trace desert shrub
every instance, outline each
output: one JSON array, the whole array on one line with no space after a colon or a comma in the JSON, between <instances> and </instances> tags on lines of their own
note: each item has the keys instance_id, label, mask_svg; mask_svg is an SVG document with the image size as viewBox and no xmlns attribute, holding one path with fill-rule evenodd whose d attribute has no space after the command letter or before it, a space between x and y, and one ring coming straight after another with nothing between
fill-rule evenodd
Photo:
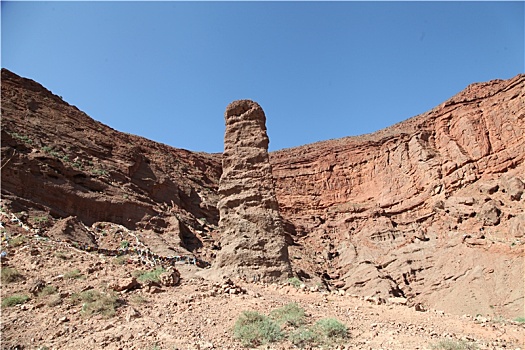
<instances>
[{"instance_id":1,"label":"desert shrub","mask_svg":"<svg viewBox=\"0 0 525 350\"><path fill-rule=\"evenodd\" d=\"M0 278L2 283L12 283L20 280L24 278L23 277L20 272L13 268L7 267L3 267L1 270Z\"/></svg>"},{"instance_id":2,"label":"desert shrub","mask_svg":"<svg viewBox=\"0 0 525 350\"><path fill-rule=\"evenodd\" d=\"M480 348L476 345L477 344L461 340L454 340L446 339L448 340L443 340L431 346L432 349L453 350L476 350Z\"/></svg>"},{"instance_id":3,"label":"desert shrub","mask_svg":"<svg viewBox=\"0 0 525 350\"><path fill-rule=\"evenodd\" d=\"M234 327L234 336L242 342L243 346L251 347L276 341L284 337L278 324L266 316L253 311L244 311L237 320Z\"/></svg>"},{"instance_id":4,"label":"desert shrub","mask_svg":"<svg viewBox=\"0 0 525 350\"><path fill-rule=\"evenodd\" d=\"M320 342L320 338L319 334L315 332L310 328L302 326L294 330L289 333L288 338L294 345L300 348L314 346Z\"/></svg>"},{"instance_id":5,"label":"desert shrub","mask_svg":"<svg viewBox=\"0 0 525 350\"><path fill-rule=\"evenodd\" d=\"M520 323L525 323L525 317L518 317L513 320Z\"/></svg>"},{"instance_id":6,"label":"desert shrub","mask_svg":"<svg viewBox=\"0 0 525 350\"><path fill-rule=\"evenodd\" d=\"M81 274L79 269L74 269L74 270L67 272L64 274L64 278L67 279L78 279L83 277L83 275Z\"/></svg>"},{"instance_id":7,"label":"desert shrub","mask_svg":"<svg viewBox=\"0 0 525 350\"><path fill-rule=\"evenodd\" d=\"M15 236L17 237L13 237L10 241L9 239L9 245L13 246L11 247L16 247L21 245L27 242L27 237L23 236Z\"/></svg>"},{"instance_id":8,"label":"desert shrub","mask_svg":"<svg viewBox=\"0 0 525 350\"><path fill-rule=\"evenodd\" d=\"M42 297L50 295L57 293L57 288L54 286L50 285L46 285L39 293L39 297Z\"/></svg>"},{"instance_id":9,"label":"desert shrub","mask_svg":"<svg viewBox=\"0 0 525 350\"><path fill-rule=\"evenodd\" d=\"M150 271L143 272L145 271L135 271L132 275L138 279L136 280L143 283L146 282L153 282L157 283L161 280L159 280L159 276L164 272L165 272L165 268L159 267L154 270Z\"/></svg>"},{"instance_id":10,"label":"desert shrub","mask_svg":"<svg viewBox=\"0 0 525 350\"><path fill-rule=\"evenodd\" d=\"M143 304L148 303L148 299L143 296L139 294L135 294L130 297L130 301L135 304Z\"/></svg>"},{"instance_id":11,"label":"desert shrub","mask_svg":"<svg viewBox=\"0 0 525 350\"><path fill-rule=\"evenodd\" d=\"M296 288L300 288L301 284L303 283L300 279L296 277L293 277L288 279L288 284L295 287Z\"/></svg>"},{"instance_id":12,"label":"desert shrub","mask_svg":"<svg viewBox=\"0 0 525 350\"><path fill-rule=\"evenodd\" d=\"M129 241L125 240L124 240L120 242L120 248L122 249L126 249L128 248L130 244Z\"/></svg>"},{"instance_id":13,"label":"desert shrub","mask_svg":"<svg viewBox=\"0 0 525 350\"><path fill-rule=\"evenodd\" d=\"M278 309L271 311L270 316L275 321L282 326L287 326L298 327L305 323L305 310L300 307L297 303L290 303Z\"/></svg>"},{"instance_id":14,"label":"desert shrub","mask_svg":"<svg viewBox=\"0 0 525 350\"><path fill-rule=\"evenodd\" d=\"M1 305L3 307L9 307L24 303L29 300L29 296L25 295L13 295L3 299Z\"/></svg>"},{"instance_id":15,"label":"desert shrub","mask_svg":"<svg viewBox=\"0 0 525 350\"><path fill-rule=\"evenodd\" d=\"M46 305L53 307L62 304L63 300L60 294L52 294L47 298Z\"/></svg>"},{"instance_id":16,"label":"desert shrub","mask_svg":"<svg viewBox=\"0 0 525 350\"><path fill-rule=\"evenodd\" d=\"M118 304L118 298L114 294L110 294L102 293L98 291L91 289L78 294L77 292L71 296L71 300L75 303L82 302L82 307L81 314L85 316L90 316L96 314L100 314L107 317L111 317L115 315Z\"/></svg>"},{"instance_id":17,"label":"desert shrub","mask_svg":"<svg viewBox=\"0 0 525 350\"><path fill-rule=\"evenodd\" d=\"M348 336L348 328L342 323L336 319L332 318L328 318L326 319L322 319L316 322L313 328L313 330L323 337L328 340L332 340L343 339Z\"/></svg>"}]
</instances>

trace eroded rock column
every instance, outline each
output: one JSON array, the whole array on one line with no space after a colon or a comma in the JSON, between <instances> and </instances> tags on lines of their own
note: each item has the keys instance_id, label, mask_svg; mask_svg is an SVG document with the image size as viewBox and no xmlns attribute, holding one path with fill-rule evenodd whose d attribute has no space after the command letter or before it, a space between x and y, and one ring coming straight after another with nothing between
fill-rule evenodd
<instances>
[{"instance_id":1,"label":"eroded rock column","mask_svg":"<svg viewBox=\"0 0 525 350\"><path fill-rule=\"evenodd\" d=\"M284 231L275 194L273 177L268 155L269 140L266 131L266 118L263 110L257 103L249 100L233 101L227 108L225 115L226 128L224 141L223 170L219 185L220 198L218 205L220 216L219 224L221 247L211 272L217 275L233 277L241 276L251 280L278 280L290 277L291 271Z\"/></svg>"}]
</instances>

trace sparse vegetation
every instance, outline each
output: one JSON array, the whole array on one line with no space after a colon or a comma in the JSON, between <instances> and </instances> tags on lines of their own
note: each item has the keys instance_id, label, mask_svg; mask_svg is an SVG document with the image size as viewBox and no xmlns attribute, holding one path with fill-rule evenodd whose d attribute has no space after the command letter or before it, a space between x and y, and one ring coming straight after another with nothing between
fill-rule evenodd
<instances>
[{"instance_id":1,"label":"sparse vegetation","mask_svg":"<svg viewBox=\"0 0 525 350\"><path fill-rule=\"evenodd\" d=\"M294 303L290 303L278 309L274 310L270 313L270 317L277 322L280 326L286 326L299 327L305 323L305 311L298 304Z\"/></svg>"},{"instance_id":2,"label":"sparse vegetation","mask_svg":"<svg viewBox=\"0 0 525 350\"><path fill-rule=\"evenodd\" d=\"M57 289L55 286L51 285L47 285L39 292L38 296L41 297L43 297L57 293Z\"/></svg>"},{"instance_id":3,"label":"sparse vegetation","mask_svg":"<svg viewBox=\"0 0 525 350\"><path fill-rule=\"evenodd\" d=\"M236 322L234 329L234 336L242 342L244 346L257 346L263 344L280 340L286 336L294 345L301 348L305 347L322 346L320 347L332 346L348 337L348 331L347 326L335 319L331 318L319 320L313 326L306 326L306 317L305 310L295 303L291 303L270 312L270 317L251 311L244 311Z\"/></svg>"},{"instance_id":4,"label":"sparse vegetation","mask_svg":"<svg viewBox=\"0 0 525 350\"><path fill-rule=\"evenodd\" d=\"M107 175L107 171L103 169L93 169L92 168L91 173L95 175L99 175L102 176Z\"/></svg>"},{"instance_id":5,"label":"sparse vegetation","mask_svg":"<svg viewBox=\"0 0 525 350\"><path fill-rule=\"evenodd\" d=\"M79 161L75 161L77 162L73 162L72 165L73 167L78 169L81 170L83 169L83 164Z\"/></svg>"},{"instance_id":6,"label":"sparse vegetation","mask_svg":"<svg viewBox=\"0 0 525 350\"><path fill-rule=\"evenodd\" d=\"M278 324L266 316L253 311L244 311L237 320L234 327L234 334L235 338L240 340L243 345L247 347L252 346L256 346L277 341L283 338L283 334Z\"/></svg>"},{"instance_id":7,"label":"sparse vegetation","mask_svg":"<svg viewBox=\"0 0 525 350\"><path fill-rule=\"evenodd\" d=\"M295 287L295 288L299 288L303 282L298 278L297 277L293 277L288 279L288 284Z\"/></svg>"},{"instance_id":8,"label":"sparse vegetation","mask_svg":"<svg viewBox=\"0 0 525 350\"><path fill-rule=\"evenodd\" d=\"M308 346L313 346L320 342L320 338L318 334L308 327L303 326L290 332L288 338L296 347L302 348Z\"/></svg>"},{"instance_id":9,"label":"sparse vegetation","mask_svg":"<svg viewBox=\"0 0 525 350\"><path fill-rule=\"evenodd\" d=\"M78 279L83 277L79 269L74 269L74 270L67 272L64 275L64 279Z\"/></svg>"},{"instance_id":10,"label":"sparse vegetation","mask_svg":"<svg viewBox=\"0 0 525 350\"><path fill-rule=\"evenodd\" d=\"M165 272L165 268L159 267L154 270L150 271L143 272L145 271L134 271L133 276L137 278L137 281L142 282L152 282L157 283L161 280L159 280L159 276L164 272Z\"/></svg>"},{"instance_id":11,"label":"sparse vegetation","mask_svg":"<svg viewBox=\"0 0 525 350\"><path fill-rule=\"evenodd\" d=\"M129 241L125 240L124 240L120 242L120 247L121 249L125 249L129 248L129 243L130 245Z\"/></svg>"},{"instance_id":12,"label":"sparse vegetation","mask_svg":"<svg viewBox=\"0 0 525 350\"><path fill-rule=\"evenodd\" d=\"M518 317L513 320L520 323L525 323L525 317Z\"/></svg>"},{"instance_id":13,"label":"sparse vegetation","mask_svg":"<svg viewBox=\"0 0 525 350\"><path fill-rule=\"evenodd\" d=\"M33 144L33 140L31 139L27 136L18 134L19 133L11 133L10 135L14 138L28 144Z\"/></svg>"},{"instance_id":14,"label":"sparse vegetation","mask_svg":"<svg viewBox=\"0 0 525 350\"><path fill-rule=\"evenodd\" d=\"M316 322L313 329L328 341L333 341L346 338L348 335L348 328L342 323L336 319L332 318L328 318L326 319L322 319Z\"/></svg>"},{"instance_id":15,"label":"sparse vegetation","mask_svg":"<svg viewBox=\"0 0 525 350\"><path fill-rule=\"evenodd\" d=\"M135 294L130 297L130 301L135 304L144 304L148 302L148 299L143 296L139 294Z\"/></svg>"},{"instance_id":16,"label":"sparse vegetation","mask_svg":"<svg viewBox=\"0 0 525 350\"><path fill-rule=\"evenodd\" d=\"M1 305L3 307L9 307L24 303L29 300L29 296L25 295L13 295L3 299Z\"/></svg>"},{"instance_id":17,"label":"sparse vegetation","mask_svg":"<svg viewBox=\"0 0 525 350\"><path fill-rule=\"evenodd\" d=\"M474 343L469 342L461 340L455 340L448 339L440 341L436 344L431 345L431 349L453 350L476 350L480 348Z\"/></svg>"},{"instance_id":18,"label":"sparse vegetation","mask_svg":"<svg viewBox=\"0 0 525 350\"><path fill-rule=\"evenodd\" d=\"M49 296L46 302L46 305L53 307L62 304L63 300L60 294L53 294Z\"/></svg>"},{"instance_id":19,"label":"sparse vegetation","mask_svg":"<svg viewBox=\"0 0 525 350\"><path fill-rule=\"evenodd\" d=\"M3 267L1 270L1 282L4 283L12 283L20 280L24 278L23 277L21 273L15 269L13 268L7 267Z\"/></svg>"},{"instance_id":20,"label":"sparse vegetation","mask_svg":"<svg viewBox=\"0 0 525 350\"><path fill-rule=\"evenodd\" d=\"M44 152L49 153L53 151L53 148L48 146L44 146L40 149Z\"/></svg>"},{"instance_id":21,"label":"sparse vegetation","mask_svg":"<svg viewBox=\"0 0 525 350\"><path fill-rule=\"evenodd\" d=\"M115 315L118 305L118 301L117 297L113 294L102 293L96 290L91 289L78 294L78 293L73 294L71 297L72 302L76 304L82 302L82 307L81 314L85 316L90 316L95 314L99 314L107 317L111 317Z\"/></svg>"},{"instance_id":22,"label":"sparse vegetation","mask_svg":"<svg viewBox=\"0 0 525 350\"><path fill-rule=\"evenodd\" d=\"M37 216L32 218L33 223L38 225L41 226L43 224L47 223L49 219L48 216Z\"/></svg>"},{"instance_id":23,"label":"sparse vegetation","mask_svg":"<svg viewBox=\"0 0 525 350\"><path fill-rule=\"evenodd\" d=\"M18 236L14 237L10 240L9 241L9 245L13 247L17 247L27 242L27 238L28 237L20 235L22 236Z\"/></svg>"}]
</instances>

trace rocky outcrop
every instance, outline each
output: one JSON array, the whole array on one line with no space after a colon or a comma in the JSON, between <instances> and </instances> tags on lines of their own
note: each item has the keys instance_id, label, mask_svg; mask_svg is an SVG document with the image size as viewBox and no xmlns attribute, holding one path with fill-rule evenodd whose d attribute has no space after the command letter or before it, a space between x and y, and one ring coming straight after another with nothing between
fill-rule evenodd
<instances>
[{"instance_id":1,"label":"rocky outcrop","mask_svg":"<svg viewBox=\"0 0 525 350\"><path fill-rule=\"evenodd\" d=\"M98 222L109 222L125 226L129 229L152 232L145 237L154 236L162 247L151 247L158 251L174 251L179 246L187 251L197 252L217 225L218 215L216 208L218 181L221 171L219 156L177 149L136 136L119 132L91 118L74 106L70 105L36 82L21 77L3 68L1 85L2 109L1 151L2 159L1 179L2 205L10 208L14 212L26 212L29 221L37 218L44 219L48 227L58 224L52 234L57 234L57 238L72 238L88 243L78 235L62 234L72 220L67 221L67 226L62 227L61 219L71 217L88 226ZM75 233L81 231L76 224Z\"/></svg>"},{"instance_id":2,"label":"rocky outcrop","mask_svg":"<svg viewBox=\"0 0 525 350\"><path fill-rule=\"evenodd\" d=\"M225 168L229 172L252 169L250 177L273 168L275 189L294 271L307 284L322 280L330 288L344 289L349 293L377 298L402 297L413 303L454 313L488 314L513 318L523 315L523 296L525 217L523 213L525 202L525 74L509 79L475 84L428 112L372 134L328 141L270 153L270 164L258 169L264 154L225 159ZM59 239L91 241L82 231L82 225L104 222L120 224L140 234L141 242L160 255L184 254L179 248L202 254L211 264L242 266L241 260L226 259L220 255L237 246L252 252L247 261L262 271L279 259L265 266L263 251L253 253L253 247L263 246L278 257L282 246L280 238L276 246L262 235L232 244L218 230L219 179L222 171L220 155L189 152L116 131L94 120L35 82L2 69L2 205L36 227ZM222 206L224 211L245 210L241 214L258 222L267 217L251 215L260 202L276 213L276 203L268 193L244 197L234 195L245 187L252 192L257 185L240 177L220 194L232 195ZM239 137L236 151L244 151L250 141L264 145L268 141L239 131L232 138ZM115 248L121 243L108 234L104 246ZM253 222L239 219L239 228L253 230ZM269 227L278 222L268 219Z\"/></svg>"},{"instance_id":3,"label":"rocky outcrop","mask_svg":"<svg viewBox=\"0 0 525 350\"><path fill-rule=\"evenodd\" d=\"M226 127L224 140L223 171L219 184L219 192L220 198L218 204L220 219L219 223L221 250L217 255L212 274L228 276L241 276L251 280L276 280L290 277L291 271L283 226L274 189L274 182L268 156L268 147L269 141L266 131L266 118L262 109L257 103L247 100L234 101L227 107L225 115Z\"/></svg>"},{"instance_id":4,"label":"rocky outcrop","mask_svg":"<svg viewBox=\"0 0 525 350\"><path fill-rule=\"evenodd\" d=\"M327 141L271 153L271 160L277 185L276 190L283 217L291 225L296 242L290 254L303 256L301 263L310 262L317 274L327 277L329 282L353 293L364 295L405 296L414 301L431 304L438 303L449 310L461 304L474 306L473 298L498 307L498 312L515 317L523 310L517 306L523 303L523 243L516 237L522 237L523 185L525 170L525 74L509 80L498 80L473 85L431 111L370 135ZM468 287L477 264L487 270L492 265L496 266L490 274L478 273L477 278L498 281L513 293L492 293ZM469 293L458 293L462 288L474 289Z\"/></svg>"}]
</instances>

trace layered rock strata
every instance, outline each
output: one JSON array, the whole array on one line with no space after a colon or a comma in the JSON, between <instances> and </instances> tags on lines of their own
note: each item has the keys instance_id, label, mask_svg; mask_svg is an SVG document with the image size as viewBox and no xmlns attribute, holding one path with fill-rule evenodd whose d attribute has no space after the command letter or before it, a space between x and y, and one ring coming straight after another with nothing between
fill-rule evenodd
<instances>
[{"instance_id":1,"label":"layered rock strata","mask_svg":"<svg viewBox=\"0 0 525 350\"><path fill-rule=\"evenodd\" d=\"M255 102L248 100L240 100L231 103L226 110L225 116L226 128L224 142L223 171L219 184L219 198L218 206L220 218L219 225L221 249L214 264L213 273L225 276L242 276L252 280L276 280L289 277L291 270L281 217L275 194L273 177L268 155L269 140L266 131L266 117L261 107Z\"/></svg>"}]
</instances>

